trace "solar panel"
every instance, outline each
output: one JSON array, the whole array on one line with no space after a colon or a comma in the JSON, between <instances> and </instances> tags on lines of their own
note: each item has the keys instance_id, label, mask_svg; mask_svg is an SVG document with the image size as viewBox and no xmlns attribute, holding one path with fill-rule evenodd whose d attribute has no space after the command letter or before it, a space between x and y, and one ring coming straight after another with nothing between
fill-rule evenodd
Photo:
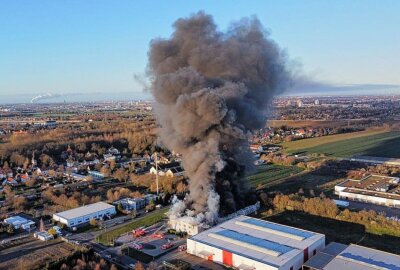
<instances>
[{"instance_id":1,"label":"solar panel","mask_svg":"<svg viewBox=\"0 0 400 270\"><path fill-rule=\"evenodd\" d=\"M283 226L278 224L271 223L256 219L250 218L237 222L239 223L241 222L253 225L259 227L278 232L285 234L288 236L292 235L301 240L308 238L314 235L313 233L305 231L300 230L295 228Z\"/></svg>"},{"instance_id":2,"label":"solar panel","mask_svg":"<svg viewBox=\"0 0 400 270\"><path fill-rule=\"evenodd\" d=\"M366 258L362 256L353 254L351 253L345 252L340 254L340 257L346 258L354 261L364 263L368 265L379 267L379 269L396 270L400 270L400 267L392 264L387 263L383 261L377 261L371 258Z\"/></svg>"},{"instance_id":3,"label":"solar panel","mask_svg":"<svg viewBox=\"0 0 400 270\"><path fill-rule=\"evenodd\" d=\"M215 234L243 243L245 243L250 246L257 247L277 253L279 253L275 255L278 256L281 254L284 254L288 252L293 250L293 248L270 241L263 239L244 234L234 231L225 229L217 232Z\"/></svg>"}]
</instances>

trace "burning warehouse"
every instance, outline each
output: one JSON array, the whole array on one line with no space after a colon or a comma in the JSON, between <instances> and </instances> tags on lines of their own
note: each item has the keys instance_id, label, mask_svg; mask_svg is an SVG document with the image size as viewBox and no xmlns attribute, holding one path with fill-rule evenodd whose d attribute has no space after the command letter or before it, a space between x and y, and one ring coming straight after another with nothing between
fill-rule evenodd
<instances>
[{"instance_id":1,"label":"burning warehouse","mask_svg":"<svg viewBox=\"0 0 400 270\"><path fill-rule=\"evenodd\" d=\"M162 143L172 151L182 154L182 164L189 179L189 192L183 201L176 200L170 212L171 219L189 217L194 222L212 225L218 222L219 216L225 216L256 202L255 193L251 192L244 179L247 171L253 166L253 156L249 147L248 139L252 132L264 126L266 122L266 114L273 96L283 91L290 82L285 55L268 34L257 19L243 19L231 25L226 32L219 31L211 16L200 12L188 18L178 19L174 24L175 29L170 38L153 40L150 45L148 70L151 84L150 90L155 100L154 109L160 128L158 133Z\"/></svg>"},{"instance_id":2,"label":"burning warehouse","mask_svg":"<svg viewBox=\"0 0 400 270\"><path fill-rule=\"evenodd\" d=\"M169 222L169 226L179 232L186 232L189 236L193 236L210 227L209 225L204 223L198 222L193 218L188 216L180 217L170 216ZM218 219L219 223L236 217L242 215L246 215L257 212L260 207L260 203L258 201L256 204L248 206L236 212L224 217Z\"/></svg>"}]
</instances>

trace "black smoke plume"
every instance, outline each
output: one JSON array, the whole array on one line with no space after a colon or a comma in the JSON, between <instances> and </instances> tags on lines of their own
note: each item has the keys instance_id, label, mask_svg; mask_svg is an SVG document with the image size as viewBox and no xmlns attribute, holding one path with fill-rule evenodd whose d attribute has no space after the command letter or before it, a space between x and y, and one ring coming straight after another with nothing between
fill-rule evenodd
<instances>
[{"instance_id":1,"label":"black smoke plume","mask_svg":"<svg viewBox=\"0 0 400 270\"><path fill-rule=\"evenodd\" d=\"M248 139L252 131L262 128L266 122L266 112L274 95L281 92L288 86L289 80L285 54L269 37L268 33L256 18L244 19L232 24L225 33L218 30L211 16L199 11L190 17L178 19L174 24L174 31L169 39L156 39L151 42L149 54L149 76L151 83L151 91L155 99L155 112L161 127L159 135L163 144L171 150L181 153L183 157L183 166L189 179L189 192L184 201L176 202L171 214L177 217L189 215L200 222L214 223L218 216L233 212L251 203L253 199L249 194L249 189L244 179L245 173L252 164L252 155L249 149Z\"/></svg>"}]
</instances>

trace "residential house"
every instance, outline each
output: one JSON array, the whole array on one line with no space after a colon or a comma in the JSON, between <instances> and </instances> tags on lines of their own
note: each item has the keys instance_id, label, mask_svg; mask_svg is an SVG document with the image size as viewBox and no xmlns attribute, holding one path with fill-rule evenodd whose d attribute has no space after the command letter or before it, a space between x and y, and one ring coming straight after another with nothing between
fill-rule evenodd
<instances>
[{"instance_id":1,"label":"residential house","mask_svg":"<svg viewBox=\"0 0 400 270\"><path fill-rule=\"evenodd\" d=\"M184 171L179 162L170 162L172 163L164 164L158 164L158 175L163 176L176 176L183 175L184 173ZM157 171L154 165L150 170L150 174L154 174L154 176L157 172Z\"/></svg>"}]
</instances>

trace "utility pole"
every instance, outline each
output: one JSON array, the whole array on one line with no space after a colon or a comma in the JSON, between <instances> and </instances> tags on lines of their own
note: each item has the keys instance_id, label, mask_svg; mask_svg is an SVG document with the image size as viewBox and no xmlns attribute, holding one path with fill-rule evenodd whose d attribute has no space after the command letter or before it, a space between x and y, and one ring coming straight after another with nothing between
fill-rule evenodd
<instances>
[{"instance_id":1,"label":"utility pole","mask_svg":"<svg viewBox=\"0 0 400 270\"><path fill-rule=\"evenodd\" d=\"M157 197L159 194L159 189L158 174L158 169L157 156L157 152L155 152L155 159L156 175L156 183Z\"/></svg>"}]
</instances>

